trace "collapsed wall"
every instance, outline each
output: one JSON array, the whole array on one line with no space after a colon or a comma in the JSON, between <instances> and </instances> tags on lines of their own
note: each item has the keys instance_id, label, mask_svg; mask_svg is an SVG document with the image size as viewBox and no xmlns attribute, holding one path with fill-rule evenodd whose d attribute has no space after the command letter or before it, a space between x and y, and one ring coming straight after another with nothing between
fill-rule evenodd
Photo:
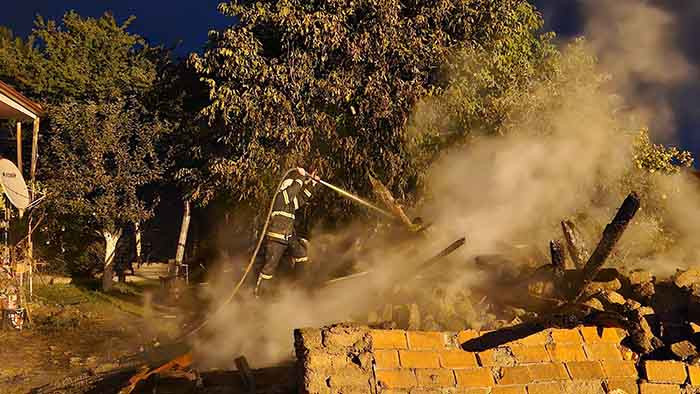
<instances>
[{"instance_id":1,"label":"collapsed wall","mask_svg":"<svg viewBox=\"0 0 700 394\"><path fill-rule=\"evenodd\" d=\"M626 332L614 328L580 327L573 329L550 329L479 351L462 350L469 343L477 341L487 333L470 330L458 332L427 332L396 330L374 330L367 327L344 324L322 328L299 329L295 331L295 345L299 366L300 380L299 387L300 393L315 394L335 393L412 394L452 393L471 394L606 394L681 394L700 393L700 367L676 361L639 361L639 356L620 344Z\"/></svg>"}]
</instances>

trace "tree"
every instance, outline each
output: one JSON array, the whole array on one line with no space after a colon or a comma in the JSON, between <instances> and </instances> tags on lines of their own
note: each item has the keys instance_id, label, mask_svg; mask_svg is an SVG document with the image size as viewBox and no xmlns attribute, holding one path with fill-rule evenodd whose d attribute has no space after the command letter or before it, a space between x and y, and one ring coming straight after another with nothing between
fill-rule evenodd
<instances>
[{"instance_id":1,"label":"tree","mask_svg":"<svg viewBox=\"0 0 700 394\"><path fill-rule=\"evenodd\" d=\"M144 187L158 180L164 172L162 157L157 149L158 142L169 129L169 124L159 116L160 103L157 95L159 68L168 63L167 52L160 48L149 47L142 38L126 31L132 18L120 25L109 13L97 18L84 18L73 12L67 12L60 23L37 18L35 29L26 43L15 39L0 39L0 77L7 77L46 106L49 126L43 133L45 137L44 153L39 175L48 190L48 198L44 207L55 221L99 233L105 243L103 289L111 288L114 250L125 226L144 221L150 217L155 198L145 198Z\"/></svg>"},{"instance_id":2,"label":"tree","mask_svg":"<svg viewBox=\"0 0 700 394\"><path fill-rule=\"evenodd\" d=\"M461 50L487 50L499 59L491 63L498 77L491 88L497 89L532 76L535 67L547 53L549 36L540 36L541 18L527 2L520 0L362 1L328 0L317 1L287 0L283 1L249 1L222 3L218 11L239 21L223 31L211 33L205 54L191 56L191 62L209 87L211 102L203 111L214 128L201 139L209 144L201 168L184 170L180 175L203 187L193 196L206 203L218 193L259 206L282 171L289 167L313 163L320 172L351 191L368 193L367 172L374 172L399 196L414 190L423 167L409 150L410 137L407 133L407 122L415 104L426 95L438 95L448 86L443 67ZM348 204L328 195L322 203L329 215L347 213ZM523 75L513 74L522 69L531 70Z\"/></svg>"},{"instance_id":3,"label":"tree","mask_svg":"<svg viewBox=\"0 0 700 394\"><path fill-rule=\"evenodd\" d=\"M105 242L103 289L109 289L111 285L115 249L125 226L134 223L140 223L149 218L152 213L150 206L139 195L140 188L158 180L163 170L154 143L164 131L163 126L157 119L147 120L148 115L142 106L136 102L114 101L104 104L67 102L52 108L52 127L48 142L47 163L52 176L46 178L46 186L50 193L50 205L56 214L64 220L76 218L103 237Z\"/></svg>"}]
</instances>

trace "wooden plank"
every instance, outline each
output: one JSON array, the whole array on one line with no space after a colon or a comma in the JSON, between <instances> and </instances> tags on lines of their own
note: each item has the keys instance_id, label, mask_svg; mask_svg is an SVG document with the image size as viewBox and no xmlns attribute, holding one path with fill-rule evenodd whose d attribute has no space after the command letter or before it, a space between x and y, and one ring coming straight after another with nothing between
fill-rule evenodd
<instances>
[{"instance_id":1,"label":"wooden plank","mask_svg":"<svg viewBox=\"0 0 700 394\"><path fill-rule=\"evenodd\" d=\"M32 150L31 155L30 177L31 185L31 202L34 198L35 186L35 178L36 170L38 155L38 138L40 122L39 118L35 118L33 124Z\"/></svg>"},{"instance_id":2,"label":"wooden plank","mask_svg":"<svg viewBox=\"0 0 700 394\"><path fill-rule=\"evenodd\" d=\"M21 174L22 170L22 126L20 121L16 121L16 135L17 157L17 166L19 169Z\"/></svg>"},{"instance_id":3,"label":"wooden plank","mask_svg":"<svg viewBox=\"0 0 700 394\"><path fill-rule=\"evenodd\" d=\"M237 369L240 373L245 386L249 393L256 393L256 383L251 369L245 357L242 356L235 359L234 361Z\"/></svg>"}]
</instances>

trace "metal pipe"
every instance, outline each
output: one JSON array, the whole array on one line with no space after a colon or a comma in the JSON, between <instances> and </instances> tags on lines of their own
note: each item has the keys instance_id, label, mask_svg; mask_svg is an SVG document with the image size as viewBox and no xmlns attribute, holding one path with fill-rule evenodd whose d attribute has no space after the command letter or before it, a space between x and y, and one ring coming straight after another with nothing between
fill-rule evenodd
<instances>
[{"instance_id":1,"label":"metal pipe","mask_svg":"<svg viewBox=\"0 0 700 394\"><path fill-rule=\"evenodd\" d=\"M344 190L320 179L316 178L315 180L327 187L346 197L379 213L390 218L394 218L394 215L389 212L378 207L368 202L363 199Z\"/></svg>"}]
</instances>

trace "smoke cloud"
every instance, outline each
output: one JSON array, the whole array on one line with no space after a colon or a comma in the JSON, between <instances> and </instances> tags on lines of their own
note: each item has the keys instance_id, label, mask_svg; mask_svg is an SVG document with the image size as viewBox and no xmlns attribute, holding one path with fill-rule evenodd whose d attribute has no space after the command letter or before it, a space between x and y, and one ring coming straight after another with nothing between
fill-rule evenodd
<instances>
[{"instance_id":1,"label":"smoke cloud","mask_svg":"<svg viewBox=\"0 0 700 394\"><path fill-rule=\"evenodd\" d=\"M674 18L668 12L639 1L602 0L590 2L585 23L588 46L573 45L563 51L562 80L541 82L522 98L532 104L526 112L515 107L508 122L503 125L503 137L476 136L470 143L444 153L429 170L427 189L429 194L418 213L433 223L429 238L408 243L397 243L378 236L368 236L364 227L358 225L335 237L354 239L371 239L370 253L362 255L355 270L372 269L372 273L356 280L323 289L311 296L291 285L284 286L280 298L263 304L250 299L227 306L223 312L213 316L206 331L195 343L196 354L203 366L230 367L235 356L245 355L255 368L291 359L293 351L291 330L298 327L315 326L366 317L368 312L384 303L416 266L457 238L467 236L467 245L450 258L455 268L450 281L440 285L448 289L462 289L485 278L484 273L468 263L475 255L500 252L503 244L527 243L546 249L548 240L560 237L559 221L573 217L588 224L589 245L595 244L602 229L630 190L600 187L619 183L632 164L631 138L640 125L650 122L666 136L673 135L676 125L666 90L695 77L696 72L673 41ZM669 224L676 228L684 245L700 246L691 241L700 229L700 209L698 187L680 176L676 177L659 177L653 186L673 200L667 212ZM352 248L325 247L319 240L335 236L319 230L312 235L312 259L327 267L352 256ZM642 247L650 235L641 214L622 239L621 251ZM598 76L610 75L602 85L572 60L582 49L600 58ZM414 120L427 121L440 111L434 101L417 105ZM658 260L647 258L624 262L656 269ZM212 291L212 300L226 299L226 291ZM243 266L248 262L241 258L236 265ZM589 220L581 220L581 213L588 215ZM686 261L689 256L673 256Z\"/></svg>"}]
</instances>

